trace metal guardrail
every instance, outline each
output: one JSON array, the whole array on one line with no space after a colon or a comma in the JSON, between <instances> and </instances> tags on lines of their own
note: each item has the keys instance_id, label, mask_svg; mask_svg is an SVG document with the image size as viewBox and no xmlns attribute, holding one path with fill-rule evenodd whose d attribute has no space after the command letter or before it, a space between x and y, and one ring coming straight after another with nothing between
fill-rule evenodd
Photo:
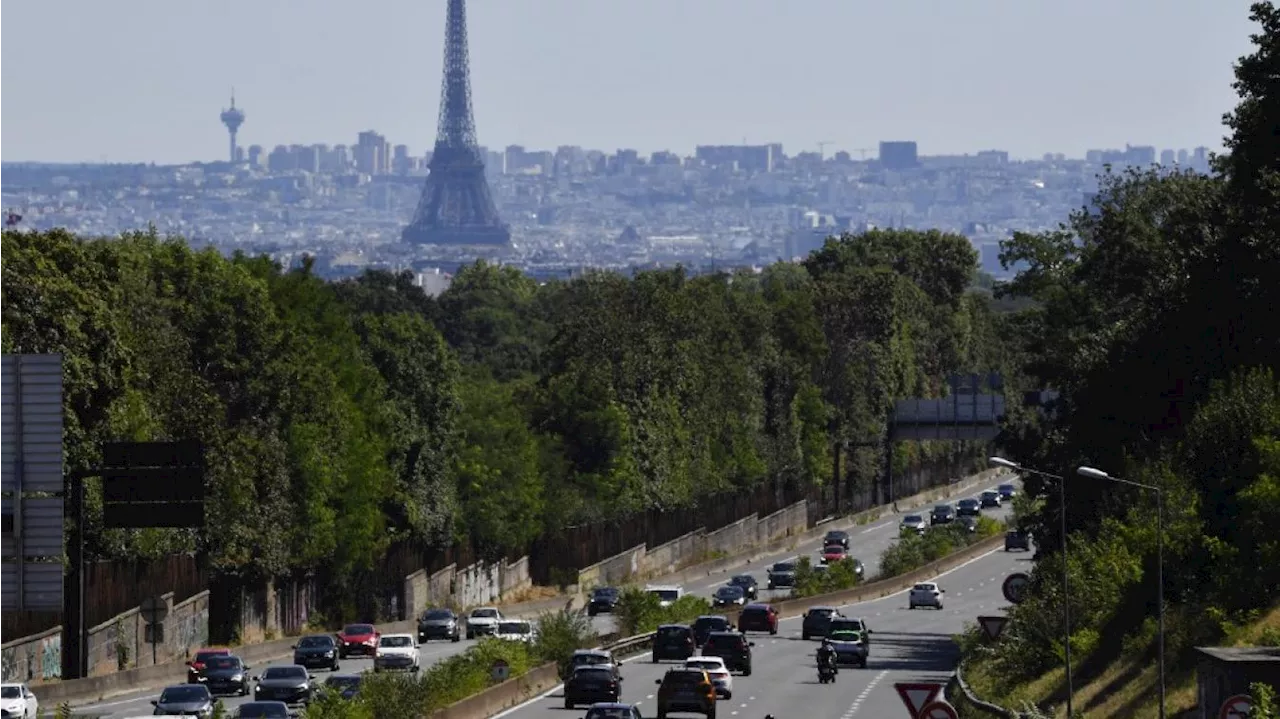
<instances>
[{"instance_id":1,"label":"metal guardrail","mask_svg":"<svg viewBox=\"0 0 1280 719\"><path fill-rule=\"evenodd\" d=\"M950 683L959 690L969 704L976 709L987 714L1005 719L1018 719L1022 716L1017 712L1012 711L981 699L976 695L963 679L961 664L958 662Z\"/></svg>"}]
</instances>

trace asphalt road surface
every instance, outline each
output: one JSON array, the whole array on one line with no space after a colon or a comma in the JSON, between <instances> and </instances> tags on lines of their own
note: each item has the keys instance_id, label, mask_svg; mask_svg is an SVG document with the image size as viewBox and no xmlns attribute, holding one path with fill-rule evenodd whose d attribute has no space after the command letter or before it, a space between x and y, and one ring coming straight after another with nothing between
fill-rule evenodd
<instances>
[{"instance_id":1,"label":"asphalt road surface","mask_svg":"<svg viewBox=\"0 0 1280 719\"><path fill-rule=\"evenodd\" d=\"M851 536L850 555L863 562L868 579L873 578L878 569L880 556L897 538L897 525L905 514L927 513L929 506L899 514L885 513L875 522L862 526L849 527L847 522L832 522L831 528L847 529ZM764 589L766 568L777 562L796 557L798 552L812 557L816 563L822 542L817 539L790 552L760 558L748 565L687 582L683 585L687 593L708 597L732 576L745 573L754 575L761 584L760 601L785 599L789 590L768 591ZM150 702L160 696L158 689L119 696L108 700L76 707L75 715L118 718L151 715L153 708ZM424 670L432 664L464 651L475 642L464 639L457 643L434 641L421 646L421 665ZM372 668L372 659L349 659L342 662L340 673L366 672ZM614 621L607 614L594 617L593 624L601 634L615 631ZM247 697L222 697L223 704L230 710L253 698ZM288 663L290 659L284 659L253 665L251 674L258 675L266 666ZM984 515L1003 520L1011 509L1007 506L998 510L985 510ZM969 496L979 495L983 489L994 489L998 483L1011 480L998 479L988 487L977 487ZM323 682L328 672L312 670L317 682ZM185 682L185 671L175 674L174 684ZM947 501L955 502L964 497L954 497ZM873 637L873 657L877 654ZM648 686L655 688L651 678ZM533 620L537 616L521 617ZM663 583L660 578L652 583ZM747 681L757 681L754 676ZM785 715L774 713L780 718Z\"/></svg>"},{"instance_id":2,"label":"asphalt road surface","mask_svg":"<svg viewBox=\"0 0 1280 719\"><path fill-rule=\"evenodd\" d=\"M814 658L819 642L800 639L800 618L782 620L779 635L753 634L753 675L734 677L733 698L719 702L718 716L758 719L770 713L779 719L891 719L910 716L894 688L896 682L930 681L945 684L958 657L951 637L979 615L998 613L1007 603L1001 595L1002 581L1011 572L1030 569L1029 552L1005 553L1001 548L938 576L937 580L947 592L943 610L924 609L908 610L906 593L841 608L845 615L864 618L872 631L867 669L841 668L835 684L819 685ZM626 661L621 701L638 704L645 717L656 716L656 682L675 661L652 665L649 654ZM552 692L496 716L506 719L577 719L585 714L585 707L572 711L563 709L560 686Z\"/></svg>"}]
</instances>

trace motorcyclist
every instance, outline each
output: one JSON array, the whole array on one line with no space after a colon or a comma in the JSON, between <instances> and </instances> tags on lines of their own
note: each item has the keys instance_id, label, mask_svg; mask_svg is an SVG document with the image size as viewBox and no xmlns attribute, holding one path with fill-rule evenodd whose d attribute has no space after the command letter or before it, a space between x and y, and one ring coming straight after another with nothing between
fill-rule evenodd
<instances>
[{"instance_id":1,"label":"motorcyclist","mask_svg":"<svg viewBox=\"0 0 1280 719\"><path fill-rule=\"evenodd\" d=\"M819 667L826 667L835 668L836 653L834 647L828 638L824 638L817 652L817 662Z\"/></svg>"}]
</instances>

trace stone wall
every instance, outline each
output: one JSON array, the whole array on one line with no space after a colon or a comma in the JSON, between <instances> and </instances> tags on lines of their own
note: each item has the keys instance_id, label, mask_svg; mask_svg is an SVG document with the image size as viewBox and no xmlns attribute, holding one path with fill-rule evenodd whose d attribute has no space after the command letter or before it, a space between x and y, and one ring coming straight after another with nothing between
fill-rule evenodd
<instances>
[{"instance_id":1,"label":"stone wall","mask_svg":"<svg viewBox=\"0 0 1280 719\"><path fill-rule=\"evenodd\" d=\"M461 609L507 601L513 596L531 585L528 557L522 557L514 561L491 564L480 562L460 568L452 564L430 575L423 569L404 577L404 610L400 617L406 619L416 617L429 607L448 606Z\"/></svg>"},{"instance_id":2,"label":"stone wall","mask_svg":"<svg viewBox=\"0 0 1280 719\"><path fill-rule=\"evenodd\" d=\"M646 551L645 562L646 573L650 576L658 576L672 572L691 561L702 552L705 545L706 534L705 529L698 529Z\"/></svg>"},{"instance_id":3,"label":"stone wall","mask_svg":"<svg viewBox=\"0 0 1280 719\"><path fill-rule=\"evenodd\" d=\"M646 571L645 557L646 553L646 545L640 544L605 560L578 570L578 586L584 590L599 586L617 585L625 583L629 580L643 576Z\"/></svg>"}]
</instances>

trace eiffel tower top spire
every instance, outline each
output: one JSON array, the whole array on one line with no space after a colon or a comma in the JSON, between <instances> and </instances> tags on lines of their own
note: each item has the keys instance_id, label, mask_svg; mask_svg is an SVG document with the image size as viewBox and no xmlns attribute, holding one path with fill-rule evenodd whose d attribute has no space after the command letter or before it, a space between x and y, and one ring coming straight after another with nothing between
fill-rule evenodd
<instances>
[{"instance_id":1,"label":"eiffel tower top spire","mask_svg":"<svg viewBox=\"0 0 1280 719\"><path fill-rule=\"evenodd\" d=\"M465 0L448 0L447 18L443 60L443 71L436 143L436 151L446 148L454 150L478 150L474 118L472 109Z\"/></svg>"}]
</instances>

